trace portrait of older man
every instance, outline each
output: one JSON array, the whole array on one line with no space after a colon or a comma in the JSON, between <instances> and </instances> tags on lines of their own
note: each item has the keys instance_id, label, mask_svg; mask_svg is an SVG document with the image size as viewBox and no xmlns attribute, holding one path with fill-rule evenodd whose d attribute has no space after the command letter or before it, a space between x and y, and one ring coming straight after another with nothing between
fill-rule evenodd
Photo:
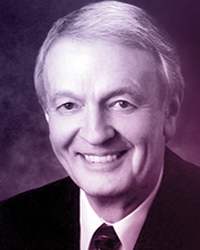
<instances>
[{"instance_id":1,"label":"portrait of older man","mask_svg":"<svg viewBox=\"0 0 200 250\"><path fill-rule=\"evenodd\" d=\"M116 1L105 1L90 4L58 20L48 34L41 48L37 59L35 71L35 88L49 127L49 136L54 153L70 177L22 194L2 202L0 210L0 249L62 249L101 250L116 249L125 250L168 249L173 250L200 249L200 168L184 161L166 147L175 132L177 119L184 94L184 81L181 74L179 60L167 35L146 12L136 6Z\"/></svg>"}]
</instances>

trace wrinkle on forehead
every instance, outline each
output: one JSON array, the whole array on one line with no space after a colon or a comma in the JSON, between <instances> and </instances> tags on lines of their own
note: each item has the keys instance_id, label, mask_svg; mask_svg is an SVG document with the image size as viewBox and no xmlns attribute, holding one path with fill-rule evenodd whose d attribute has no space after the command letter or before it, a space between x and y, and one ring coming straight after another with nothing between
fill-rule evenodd
<instances>
[{"instance_id":1,"label":"wrinkle on forehead","mask_svg":"<svg viewBox=\"0 0 200 250\"><path fill-rule=\"evenodd\" d=\"M45 85L48 85L49 98L53 101L59 96L73 94L75 98L82 98L81 94L88 93L89 88L93 88L93 95L99 98L100 93L104 99L109 95L125 92L129 92L137 98L140 103L143 99L148 99L152 92L152 89L158 88L158 78L156 72L156 63L154 58L150 52L136 49L132 50L130 48L122 47L116 45L94 44L87 44L79 42L74 42L66 40L60 40L52 47L46 59L45 70L46 74L45 79ZM57 75L61 75L58 83ZM133 52L133 57L129 55Z\"/></svg>"}]
</instances>

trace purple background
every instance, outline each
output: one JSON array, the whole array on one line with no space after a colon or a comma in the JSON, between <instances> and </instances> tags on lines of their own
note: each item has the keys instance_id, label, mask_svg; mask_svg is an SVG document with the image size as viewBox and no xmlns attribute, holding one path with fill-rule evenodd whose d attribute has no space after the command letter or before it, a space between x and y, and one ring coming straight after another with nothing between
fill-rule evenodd
<instances>
[{"instance_id":1,"label":"purple background","mask_svg":"<svg viewBox=\"0 0 200 250\"><path fill-rule=\"evenodd\" d=\"M41 109L36 98L33 85L33 78L34 62L38 51L48 31L55 20L71 11L84 5L90 1L84 0L1 0L0 7L0 108L0 201L23 191L37 187L66 176L65 172L53 155L48 138L48 129ZM182 69L186 84L186 93L185 98L179 119L177 132L173 140L169 145L171 148L183 158L200 166L200 54L200 0L183 0L179 1L171 0L145 0L131 1L124 1L135 4L150 12L166 29L174 41L178 51L182 64Z\"/></svg>"}]
</instances>

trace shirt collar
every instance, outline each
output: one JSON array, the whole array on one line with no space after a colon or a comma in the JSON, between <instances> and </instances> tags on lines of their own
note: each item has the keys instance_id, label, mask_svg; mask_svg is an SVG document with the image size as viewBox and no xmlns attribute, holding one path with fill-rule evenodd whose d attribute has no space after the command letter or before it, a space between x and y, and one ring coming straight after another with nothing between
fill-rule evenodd
<instances>
[{"instance_id":1,"label":"shirt collar","mask_svg":"<svg viewBox=\"0 0 200 250\"><path fill-rule=\"evenodd\" d=\"M113 226L122 244L122 250L132 250L134 247L138 238L143 225L145 221L150 208L157 193L160 186L163 174L163 167L156 185L153 190L143 203L127 216L121 220L117 222L112 224L106 222L96 214L90 205L85 193L82 189L80 192L80 214L81 236L81 250L85 250L88 249L90 241L93 235L93 234L100 225L105 222L107 224Z\"/></svg>"}]
</instances>

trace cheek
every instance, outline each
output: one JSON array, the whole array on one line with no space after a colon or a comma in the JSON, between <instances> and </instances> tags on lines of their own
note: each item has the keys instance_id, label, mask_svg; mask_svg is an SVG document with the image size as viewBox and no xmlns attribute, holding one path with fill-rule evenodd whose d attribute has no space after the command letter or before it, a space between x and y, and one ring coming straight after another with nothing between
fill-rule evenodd
<instances>
[{"instance_id":1,"label":"cheek","mask_svg":"<svg viewBox=\"0 0 200 250\"><path fill-rule=\"evenodd\" d=\"M157 121L152 117L148 114L144 114L136 115L137 114L118 120L115 121L115 129L125 138L129 141L136 145L138 143L144 142L145 140L150 139L152 140L155 136L154 134L158 133L162 130L158 127L160 127Z\"/></svg>"},{"instance_id":2,"label":"cheek","mask_svg":"<svg viewBox=\"0 0 200 250\"><path fill-rule=\"evenodd\" d=\"M141 114L134 117L129 117L132 119L122 119L121 122L118 122L116 128L121 135L132 145L133 149L131 157L132 166L135 173L142 171L144 165L145 166L147 162L152 161L156 153L158 147L164 147L164 139L162 131L163 130L162 125L162 118L158 115L145 114Z\"/></svg>"},{"instance_id":3,"label":"cheek","mask_svg":"<svg viewBox=\"0 0 200 250\"><path fill-rule=\"evenodd\" d=\"M67 147L74 136L74 135L76 132L77 128L74 123L67 120L66 119L55 116L51 116L49 120L49 124L50 140L54 148L55 147Z\"/></svg>"}]
</instances>

